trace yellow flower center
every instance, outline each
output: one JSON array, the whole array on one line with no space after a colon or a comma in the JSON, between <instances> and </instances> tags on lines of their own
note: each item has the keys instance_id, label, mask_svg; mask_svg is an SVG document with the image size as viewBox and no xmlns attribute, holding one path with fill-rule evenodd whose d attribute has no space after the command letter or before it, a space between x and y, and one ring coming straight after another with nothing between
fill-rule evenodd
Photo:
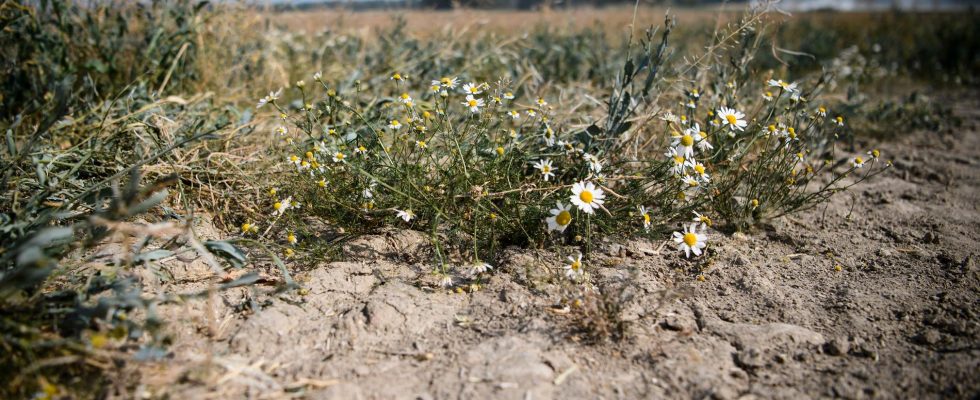
<instances>
[{"instance_id":1,"label":"yellow flower center","mask_svg":"<svg viewBox=\"0 0 980 400\"><path fill-rule=\"evenodd\" d=\"M696 234L692 233L688 232L690 233L685 233L683 237L683 242L687 245L691 247L695 246L697 242L697 238Z\"/></svg>"},{"instance_id":2,"label":"yellow flower center","mask_svg":"<svg viewBox=\"0 0 980 400\"><path fill-rule=\"evenodd\" d=\"M449 85L452 83L451 79L447 77L444 77L440 79L440 82L445 85Z\"/></svg>"},{"instance_id":3,"label":"yellow flower center","mask_svg":"<svg viewBox=\"0 0 980 400\"><path fill-rule=\"evenodd\" d=\"M337 153L335 156L335 158L342 160L345 157L344 154L340 153Z\"/></svg>"},{"instance_id":4,"label":"yellow flower center","mask_svg":"<svg viewBox=\"0 0 980 400\"><path fill-rule=\"evenodd\" d=\"M572 218L570 212L566 210L562 210L556 217L556 223L557 223L562 226L565 226L569 224Z\"/></svg>"},{"instance_id":5,"label":"yellow flower center","mask_svg":"<svg viewBox=\"0 0 980 400\"><path fill-rule=\"evenodd\" d=\"M500 156L504 155L505 151L504 147L498 147L497 146L496 151Z\"/></svg>"},{"instance_id":6,"label":"yellow flower center","mask_svg":"<svg viewBox=\"0 0 980 400\"><path fill-rule=\"evenodd\" d=\"M685 134L685 135L681 137L680 142L683 146L688 147L692 146L694 143L694 139L691 135Z\"/></svg>"},{"instance_id":7,"label":"yellow flower center","mask_svg":"<svg viewBox=\"0 0 980 400\"><path fill-rule=\"evenodd\" d=\"M737 123L737 119L734 114L730 114L725 116L729 124L734 125Z\"/></svg>"},{"instance_id":8,"label":"yellow flower center","mask_svg":"<svg viewBox=\"0 0 980 400\"><path fill-rule=\"evenodd\" d=\"M704 166L700 164L696 164L694 167L694 170L699 174L703 175L705 172L705 168Z\"/></svg>"},{"instance_id":9,"label":"yellow flower center","mask_svg":"<svg viewBox=\"0 0 980 400\"><path fill-rule=\"evenodd\" d=\"M579 271L582 265L580 261L573 261L570 266L571 269L575 271Z\"/></svg>"},{"instance_id":10,"label":"yellow flower center","mask_svg":"<svg viewBox=\"0 0 980 400\"><path fill-rule=\"evenodd\" d=\"M277 209L277 210L282 208L282 203L280 202L275 202L274 204L274 208Z\"/></svg>"},{"instance_id":11,"label":"yellow flower center","mask_svg":"<svg viewBox=\"0 0 980 400\"><path fill-rule=\"evenodd\" d=\"M547 165L543 165L541 169L542 173L548 173L551 171L551 167Z\"/></svg>"},{"instance_id":12,"label":"yellow flower center","mask_svg":"<svg viewBox=\"0 0 980 400\"><path fill-rule=\"evenodd\" d=\"M646 214L643 214L643 218L645 223L648 224L651 222L651 218L649 214L648 213L644 213Z\"/></svg>"},{"instance_id":13,"label":"yellow flower center","mask_svg":"<svg viewBox=\"0 0 980 400\"><path fill-rule=\"evenodd\" d=\"M475 99L471 100L467 100L469 101L467 102L469 107L475 107L479 104L478 103Z\"/></svg>"},{"instance_id":14,"label":"yellow flower center","mask_svg":"<svg viewBox=\"0 0 980 400\"><path fill-rule=\"evenodd\" d=\"M880 156L880 154L879 150L875 149L871 151L872 155L872 156L876 158Z\"/></svg>"},{"instance_id":15,"label":"yellow flower center","mask_svg":"<svg viewBox=\"0 0 980 400\"><path fill-rule=\"evenodd\" d=\"M855 160L855 164L859 164L857 165L863 164L864 161L863 160L861 157L856 157Z\"/></svg>"},{"instance_id":16,"label":"yellow flower center","mask_svg":"<svg viewBox=\"0 0 980 400\"><path fill-rule=\"evenodd\" d=\"M673 156L675 163L679 165L684 163L685 162L685 158L683 156L677 155L675 156Z\"/></svg>"},{"instance_id":17,"label":"yellow flower center","mask_svg":"<svg viewBox=\"0 0 980 400\"><path fill-rule=\"evenodd\" d=\"M583 190L579 195L580 200L588 204L592 203L592 202L594 198L593 194L589 191L585 190Z\"/></svg>"}]
</instances>

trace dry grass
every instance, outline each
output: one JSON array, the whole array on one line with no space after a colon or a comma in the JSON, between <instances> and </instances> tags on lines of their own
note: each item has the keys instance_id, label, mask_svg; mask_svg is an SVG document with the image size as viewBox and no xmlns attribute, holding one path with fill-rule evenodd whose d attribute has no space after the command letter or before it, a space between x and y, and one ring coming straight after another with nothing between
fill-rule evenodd
<instances>
[{"instance_id":1,"label":"dry grass","mask_svg":"<svg viewBox=\"0 0 980 400\"><path fill-rule=\"evenodd\" d=\"M376 30L389 28L396 23L395 16L405 18L407 34L422 38L450 31L454 32L481 31L513 36L544 27L575 30L590 27L613 33L628 33L634 17L634 8L629 6L598 8L548 9L529 11L460 9L448 11L420 10L384 11L319 10L313 11L294 11L271 14L270 19L273 24L288 26L290 30L311 33L328 29L368 34ZM636 10L636 22L643 26L662 21L667 12L677 17L679 24L684 25L693 22L735 19L739 14L733 8L730 13L718 8L697 8L671 9L660 7L641 7Z\"/></svg>"}]
</instances>

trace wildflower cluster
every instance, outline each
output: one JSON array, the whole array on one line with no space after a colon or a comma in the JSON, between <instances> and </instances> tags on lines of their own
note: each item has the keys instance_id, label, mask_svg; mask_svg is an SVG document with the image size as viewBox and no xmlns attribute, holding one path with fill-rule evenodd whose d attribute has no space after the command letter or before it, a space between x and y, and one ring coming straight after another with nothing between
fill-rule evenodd
<instances>
[{"instance_id":1,"label":"wildflower cluster","mask_svg":"<svg viewBox=\"0 0 980 400\"><path fill-rule=\"evenodd\" d=\"M453 73L425 78L399 71L371 82L332 83L321 73L312 74L313 84L297 81L287 95L278 90L258 100L258 109L273 108L278 119L270 131L280 137L279 169L287 178L280 182L288 193L270 192L267 233L281 236L290 254L316 233L307 231L295 210L325 218L328 223L353 234L391 226L427 231L434 245L436 272L445 286L478 288L502 244L550 246L567 262L554 270L556 276L588 289L590 250L596 235L638 235L658 239L673 238L677 252L688 258L702 256L708 248L711 214L736 229L811 207L837 192L880 172L877 150L853 159L841 169L836 157L836 136L847 128L843 118L818 102L822 79L793 81L775 78L738 82L736 72L723 68L710 71L667 98L671 103L645 101L653 87L666 81L657 75L664 61L668 29L659 48L646 44L641 62L628 61L624 77L608 103L607 116L583 130L563 121L573 115L553 105L547 94L512 85L506 77L491 83ZM658 118L639 126L632 123L644 109L657 109ZM241 227L244 235L259 233L253 221Z\"/></svg>"}]
</instances>

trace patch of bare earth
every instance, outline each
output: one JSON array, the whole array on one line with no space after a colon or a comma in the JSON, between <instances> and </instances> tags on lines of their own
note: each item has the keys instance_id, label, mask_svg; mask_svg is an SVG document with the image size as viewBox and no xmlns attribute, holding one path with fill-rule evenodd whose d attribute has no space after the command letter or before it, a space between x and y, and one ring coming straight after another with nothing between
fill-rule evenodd
<instances>
[{"instance_id":1,"label":"patch of bare earth","mask_svg":"<svg viewBox=\"0 0 980 400\"><path fill-rule=\"evenodd\" d=\"M457 295L438 288L430 272L428 240L420 233L403 231L359 238L344 247L349 261L321 264L296 277L308 293L273 295L264 287L229 290L202 300L160 307L175 340L165 361L133 364L140 378L139 392L182 398L215 397L385 399L501 398L524 399L569 398L970 398L980 394L980 282L976 260L980 235L980 138L977 129L976 99L959 111L968 122L957 133L919 132L879 146L895 165L892 170L833 199L828 206L778 220L756 232L742 235L709 234L714 260L703 272L703 283L670 246L659 252L660 243L634 242L604 243L592 267L598 289L624 299L615 317L627 323L626 336L617 341L589 342L573 322L575 316L553 310L560 297L549 260L530 250L508 249L482 290ZM172 271L182 283L158 289L185 291L202 287L192 268Z\"/></svg>"}]
</instances>

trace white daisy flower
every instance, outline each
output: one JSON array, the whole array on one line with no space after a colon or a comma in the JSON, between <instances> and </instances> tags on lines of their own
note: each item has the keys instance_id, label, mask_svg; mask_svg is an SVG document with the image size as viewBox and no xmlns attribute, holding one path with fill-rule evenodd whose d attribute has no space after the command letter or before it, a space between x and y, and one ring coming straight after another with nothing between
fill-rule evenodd
<instances>
[{"instance_id":1,"label":"white daisy flower","mask_svg":"<svg viewBox=\"0 0 980 400\"><path fill-rule=\"evenodd\" d=\"M781 132L780 131L775 124L769 124L765 129L765 133L766 135L775 137L776 136L780 136Z\"/></svg>"},{"instance_id":2,"label":"white daisy flower","mask_svg":"<svg viewBox=\"0 0 980 400\"><path fill-rule=\"evenodd\" d=\"M427 149L427 144L425 141L419 140L415 142L416 147L419 149L423 150Z\"/></svg>"},{"instance_id":3,"label":"white daisy flower","mask_svg":"<svg viewBox=\"0 0 980 400\"><path fill-rule=\"evenodd\" d=\"M515 120L516 120L520 118L520 112L519 112L515 110L512 110L507 113Z\"/></svg>"},{"instance_id":4,"label":"white daisy flower","mask_svg":"<svg viewBox=\"0 0 980 400\"><path fill-rule=\"evenodd\" d=\"M602 171L602 165L600 160L595 156L591 154L587 153L583 153L583 159L589 163L589 167L593 172L597 174Z\"/></svg>"},{"instance_id":5,"label":"white daisy flower","mask_svg":"<svg viewBox=\"0 0 980 400\"><path fill-rule=\"evenodd\" d=\"M532 117L532 118L536 116L536 111L532 109L528 109L526 112L528 116L528 117Z\"/></svg>"},{"instance_id":6,"label":"white daisy flower","mask_svg":"<svg viewBox=\"0 0 980 400\"><path fill-rule=\"evenodd\" d=\"M554 231L563 232L570 224L572 217L570 212L571 204L565 205L558 201L555 208L550 210L551 216L546 219L549 231Z\"/></svg>"},{"instance_id":7,"label":"white daisy flower","mask_svg":"<svg viewBox=\"0 0 980 400\"><path fill-rule=\"evenodd\" d=\"M300 157L296 155L291 155L287 158L287 162L294 165L296 167L300 167L302 161Z\"/></svg>"},{"instance_id":8,"label":"white daisy flower","mask_svg":"<svg viewBox=\"0 0 980 400\"><path fill-rule=\"evenodd\" d=\"M493 268L491 264L483 262L477 261L475 263L471 264L470 269L470 275L476 275L484 273Z\"/></svg>"},{"instance_id":9,"label":"white daisy flower","mask_svg":"<svg viewBox=\"0 0 980 400\"><path fill-rule=\"evenodd\" d=\"M401 128L403 126L402 125L396 118L395 120L391 120L388 125L388 128L393 130L397 130Z\"/></svg>"},{"instance_id":10,"label":"white daisy flower","mask_svg":"<svg viewBox=\"0 0 980 400\"><path fill-rule=\"evenodd\" d=\"M537 98L536 102L539 107L545 107L549 104L542 98L540 97L538 98Z\"/></svg>"},{"instance_id":11,"label":"white daisy flower","mask_svg":"<svg viewBox=\"0 0 980 400\"><path fill-rule=\"evenodd\" d=\"M407 105L411 105L413 101L412 97L407 93L402 93L399 97L399 101Z\"/></svg>"},{"instance_id":12,"label":"white daisy flower","mask_svg":"<svg viewBox=\"0 0 980 400\"><path fill-rule=\"evenodd\" d=\"M604 202L605 195L602 189L598 188L591 182L580 181L574 184L572 188L572 194L569 200L582 211L588 214L593 214L596 209L599 209Z\"/></svg>"},{"instance_id":13,"label":"white daisy flower","mask_svg":"<svg viewBox=\"0 0 980 400\"><path fill-rule=\"evenodd\" d=\"M314 81L319 82L322 80L322 71L317 71L319 72L314 73L313 77Z\"/></svg>"},{"instance_id":14,"label":"white daisy flower","mask_svg":"<svg viewBox=\"0 0 980 400\"><path fill-rule=\"evenodd\" d=\"M473 95L467 95L465 100L462 104L466 106L473 113L479 112L480 107L484 106L484 100L475 98Z\"/></svg>"},{"instance_id":15,"label":"white daisy flower","mask_svg":"<svg viewBox=\"0 0 980 400\"><path fill-rule=\"evenodd\" d=\"M396 212L396 217L403 219L405 222L409 222L413 219L414 219L416 215L415 214L412 210L408 209L409 210L404 210L394 209Z\"/></svg>"},{"instance_id":16,"label":"white daisy flower","mask_svg":"<svg viewBox=\"0 0 980 400\"><path fill-rule=\"evenodd\" d=\"M483 86L473 83L468 83L463 85L462 89L463 93L464 93L470 96L480 94L483 90Z\"/></svg>"},{"instance_id":17,"label":"white daisy flower","mask_svg":"<svg viewBox=\"0 0 980 400\"><path fill-rule=\"evenodd\" d=\"M772 101L774 98L774 96L772 92L770 91L765 91L763 95L763 99L768 102L768 101Z\"/></svg>"},{"instance_id":18,"label":"white daisy flower","mask_svg":"<svg viewBox=\"0 0 980 400\"><path fill-rule=\"evenodd\" d=\"M582 260L582 254L580 253L576 256L568 256L569 263L565 265L565 273L568 278L572 280L576 280L580 278L584 275L584 270Z\"/></svg>"},{"instance_id":19,"label":"white daisy flower","mask_svg":"<svg viewBox=\"0 0 980 400\"><path fill-rule=\"evenodd\" d=\"M697 233L697 224L691 224L684 232L673 232L674 241L678 244L677 249L685 252L686 257L690 257L691 252L696 256L702 255L702 251L706 246L707 237L703 234Z\"/></svg>"},{"instance_id":20,"label":"white daisy flower","mask_svg":"<svg viewBox=\"0 0 980 400\"><path fill-rule=\"evenodd\" d=\"M275 215L281 215L291 208L293 208L293 202L290 196L285 199L281 199L273 204L274 212ZM298 207L298 203L294 203L297 205Z\"/></svg>"},{"instance_id":21,"label":"white daisy flower","mask_svg":"<svg viewBox=\"0 0 980 400\"><path fill-rule=\"evenodd\" d=\"M650 214L650 210L642 205L638 207L643 223L645 231L649 231L652 224L652 220Z\"/></svg>"},{"instance_id":22,"label":"white daisy flower","mask_svg":"<svg viewBox=\"0 0 980 400\"><path fill-rule=\"evenodd\" d=\"M867 152L867 154L870 158L870 159L877 162L880 156L880 153L878 149L872 149L871 151Z\"/></svg>"},{"instance_id":23,"label":"white daisy flower","mask_svg":"<svg viewBox=\"0 0 980 400\"><path fill-rule=\"evenodd\" d=\"M711 222L710 218L696 211L693 212L695 216L692 222L699 223L702 230L704 230L707 226L711 226Z\"/></svg>"},{"instance_id":24,"label":"white daisy flower","mask_svg":"<svg viewBox=\"0 0 980 400\"><path fill-rule=\"evenodd\" d=\"M298 241L294 233L293 232L289 232L287 236L287 242L290 244L296 244Z\"/></svg>"},{"instance_id":25,"label":"white daisy flower","mask_svg":"<svg viewBox=\"0 0 980 400\"><path fill-rule=\"evenodd\" d=\"M827 110L825 107L821 106L817 108L816 113L818 115L821 117L826 117L827 115Z\"/></svg>"},{"instance_id":26,"label":"white daisy flower","mask_svg":"<svg viewBox=\"0 0 980 400\"><path fill-rule=\"evenodd\" d=\"M692 159L687 161L688 167L694 171L697 178L701 181L705 183L710 182L710 178L708 173L706 171L706 167L701 163Z\"/></svg>"},{"instance_id":27,"label":"white daisy flower","mask_svg":"<svg viewBox=\"0 0 980 400\"><path fill-rule=\"evenodd\" d=\"M694 156L694 146L700 138L698 134L700 131L699 125L695 123L694 125L687 129L685 129L681 135L675 136L673 138L672 146L674 147L677 153L682 155L686 158L690 158Z\"/></svg>"},{"instance_id":28,"label":"white daisy flower","mask_svg":"<svg viewBox=\"0 0 980 400\"><path fill-rule=\"evenodd\" d=\"M689 175L685 175L682 179L685 185L686 185L690 188L696 188L700 186L700 182L695 178Z\"/></svg>"},{"instance_id":29,"label":"white daisy flower","mask_svg":"<svg viewBox=\"0 0 980 400\"><path fill-rule=\"evenodd\" d=\"M511 92L506 92L504 95L504 99L511 100L513 100L515 97L513 93Z\"/></svg>"},{"instance_id":30,"label":"white daisy flower","mask_svg":"<svg viewBox=\"0 0 980 400\"><path fill-rule=\"evenodd\" d=\"M447 89L455 89L458 83L458 77L443 77L438 80L434 80L430 83L434 86L440 86Z\"/></svg>"},{"instance_id":31,"label":"white daisy flower","mask_svg":"<svg viewBox=\"0 0 980 400\"><path fill-rule=\"evenodd\" d=\"M785 91L789 92L793 92L797 91L797 83L793 82L793 83L786 82L782 80L778 80L770 79L768 82L769 85L773 87L778 87Z\"/></svg>"},{"instance_id":32,"label":"white daisy flower","mask_svg":"<svg viewBox=\"0 0 980 400\"><path fill-rule=\"evenodd\" d=\"M334 154L332 158L333 162L338 163L344 162L346 156L341 152L340 153L339 151Z\"/></svg>"},{"instance_id":33,"label":"white daisy flower","mask_svg":"<svg viewBox=\"0 0 980 400\"><path fill-rule=\"evenodd\" d=\"M743 113L731 108L722 107L717 112L723 123L729 127L732 130L744 131L744 129L747 125L747 123L744 119L745 115Z\"/></svg>"},{"instance_id":34,"label":"white daisy flower","mask_svg":"<svg viewBox=\"0 0 980 400\"><path fill-rule=\"evenodd\" d=\"M553 167L552 161L549 159L538 160L534 165L534 168L539 169L545 181L549 181L550 177L553 177L555 169Z\"/></svg>"},{"instance_id":35,"label":"white daisy flower","mask_svg":"<svg viewBox=\"0 0 980 400\"><path fill-rule=\"evenodd\" d=\"M281 88L275 92L271 92L266 96L259 100L256 108L260 108L279 99L282 93L283 89Z\"/></svg>"},{"instance_id":36,"label":"white daisy flower","mask_svg":"<svg viewBox=\"0 0 980 400\"><path fill-rule=\"evenodd\" d=\"M855 168L862 168L866 163L866 162L862 157L858 156L859 157L855 157L852 161L852 166Z\"/></svg>"},{"instance_id":37,"label":"white daisy flower","mask_svg":"<svg viewBox=\"0 0 980 400\"><path fill-rule=\"evenodd\" d=\"M683 155L679 154L675 148L671 147L664 155L669 158L673 161L673 166L671 169L672 173L679 175L683 173L687 165L686 163L686 159Z\"/></svg>"},{"instance_id":38,"label":"white daisy flower","mask_svg":"<svg viewBox=\"0 0 980 400\"><path fill-rule=\"evenodd\" d=\"M702 152L706 152L712 150L713 146L708 140L708 135L704 130L699 130L697 134L698 135L697 146Z\"/></svg>"},{"instance_id":39,"label":"white daisy flower","mask_svg":"<svg viewBox=\"0 0 980 400\"><path fill-rule=\"evenodd\" d=\"M275 131L278 135L283 136L287 134L288 132L287 128L284 126L278 126Z\"/></svg>"}]
</instances>

